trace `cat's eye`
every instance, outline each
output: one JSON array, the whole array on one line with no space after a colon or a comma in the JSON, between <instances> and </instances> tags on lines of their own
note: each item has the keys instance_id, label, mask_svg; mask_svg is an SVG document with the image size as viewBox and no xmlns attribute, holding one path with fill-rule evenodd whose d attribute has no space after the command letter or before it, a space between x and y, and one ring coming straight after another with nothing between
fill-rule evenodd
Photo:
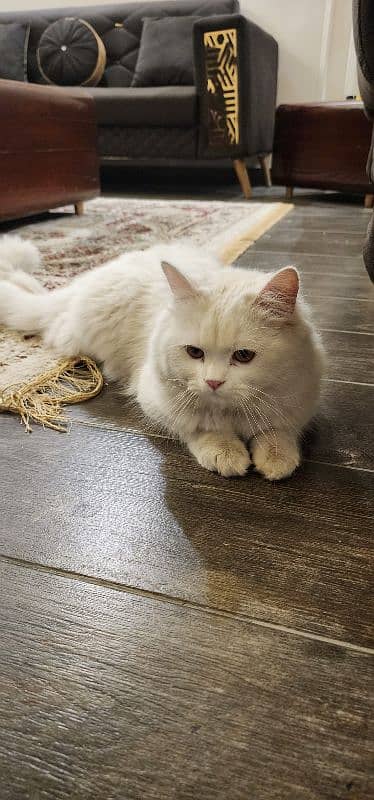
<instances>
[{"instance_id":1,"label":"cat's eye","mask_svg":"<svg viewBox=\"0 0 374 800\"><path fill-rule=\"evenodd\" d=\"M232 356L232 360L236 363L241 364L246 364L250 362L255 356L255 352L247 349L242 349L234 352Z\"/></svg>"},{"instance_id":2,"label":"cat's eye","mask_svg":"<svg viewBox=\"0 0 374 800\"><path fill-rule=\"evenodd\" d=\"M190 357L196 359L200 359L204 358L204 352L202 349L192 346L189 345L185 347L186 351Z\"/></svg>"}]
</instances>

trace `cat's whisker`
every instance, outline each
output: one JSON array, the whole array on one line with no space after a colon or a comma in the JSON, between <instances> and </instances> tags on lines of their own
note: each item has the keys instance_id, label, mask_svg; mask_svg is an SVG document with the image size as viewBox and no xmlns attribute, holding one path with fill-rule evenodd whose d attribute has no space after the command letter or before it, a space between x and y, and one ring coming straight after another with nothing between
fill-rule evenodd
<instances>
[{"instance_id":1,"label":"cat's whisker","mask_svg":"<svg viewBox=\"0 0 374 800\"><path fill-rule=\"evenodd\" d=\"M189 399L185 392L183 393L173 398L173 400L171 408L171 414L173 415L179 413L184 407L185 406L189 404Z\"/></svg>"},{"instance_id":2,"label":"cat's whisker","mask_svg":"<svg viewBox=\"0 0 374 800\"><path fill-rule=\"evenodd\" d=\"M244 401L241 400L239 401L240 405L240 413L245 416L251 430L251 434L249 438L251 438L255 433L256 425L256 421L254 416L251 410L245 406Z\"/></svg>"},{"instance_id":3,"label":"cat's whisker","mask_svg":"<svg viewBox=\"0 0 374 800\"><path fill-rule=\"evenodd\" d=\"M275 450L277 453L277 443L276 432L273 426L269 420L266 415L262 414L254 402L253 401L250 407L247 401L243 401L243 410L248 421L248 417L246 412L250 413L251 419L255 426L259 428L261 434L265 437L268 433L273 438ZM264 426L264 429L258 419L255 415L260 418L261 421Z\"/></svg>"},{"instance_id":4,"label":"cat's whisker","mask_svg":"<svg viewBox=\"0 0 374 800\"><path fill-rule=\"evenodd\" d=\"M295 393L291 393L286 395L274 395L269 393L257 386L251 386L250 384L250 388L254 389L255 391L260 392L265 396L272 400L277 402L282 401L290 401L296 403L297 399L297 395Z\"/></svg>"},{"instance_id":5,"label":"cat's whisker","mask_svg":"<svg viewBox=\"0 0 374 800\"><path fill-rule=\"evenodd\" d=\"M173 378L168 378L167 377L166 382L174 384L177 388L178 386L183 388L185 388L185 382L183 379Z\"/></svg>"},{"instance_id":6,"label":"cat's whisker","mask_svg":"<svg viewBox=\"0 0 374 800\"><path fill-rule=\"evenodd\" d=\"M279 408L279 405L272 404L270 400L257 396L257 399L271 411L275 415L277 419L280 418L287 428L291 428L296 432L297 436L299 432L293 421L292 422L291 414L287 414L283 408Z\"/></svg>"},{"instance_id":7,"label":"cat's whisker","mask_svg":"<svg viewBox=\"0 0 374 800\"><path fill-rule=\"evenodd\" d=\"M291 428L297 432L297 429L291 420L289 416L286 415L280 407L272 403L267 399L261 396L259 398L258 393L262 390L254 390L255 395L261 407L266 406L270 412L271 412L284 423L287 427Z\"/></svg>"},{"instance_id":8,"label":"cat's whisker","mask_svg":"<svg viewBox=\"0 0 374 800\"><path fill-rule=\"evenodd\" d=\"M170 422L172 426L176 426L178 421L184 413L191 408L192 405L195 404L195 396L191 393L186 390L178 393L174 401L173 406L171 411Z\"/></svg>"},{"instance_id":9,"label":"cat's whisker","mask_svg":"<svg viewBox=\"0 0 374 800\"><path fill-rule=\"evenodd\" d=\"M275 454L278 455L278 443L276 431L270 420L267 417L265 413L264 415L254 403L255 410L262 420L265 425L265 431L262 431L263 435L265 436L270 433L270 437L273 439Z\"/></svg>"},{"instance_id":10,"label":"cat's whisker","mask_svg":"<svg viewBox=\"0 0 374 800\"><path fill-rule=\"evenodd\" d=\"M241 408L242 412L246 418L249 425L252 431L251 436L255 435L258 429L259 429L262 434L263 430L258 420L255 415L253 407L248 403L243 399L241 403Z\"/></svg>"},{"instance_id":11,"label":"cat's whisker","mask_svg":"<svg viewBox=\"0 0 374 800\"><path fill-rule=\"evenodd\" d=\"M280 418L287 427L292 427L297 430L293 424L289 416L285 413L284 408L280 406L280 401L284 397L276 397L275 395L271 395L258 387L250 385L245 388L250 390L250 395L246 394L247 399L255 399L267 407L275 416Z\"/></svg>"}]
</instances>

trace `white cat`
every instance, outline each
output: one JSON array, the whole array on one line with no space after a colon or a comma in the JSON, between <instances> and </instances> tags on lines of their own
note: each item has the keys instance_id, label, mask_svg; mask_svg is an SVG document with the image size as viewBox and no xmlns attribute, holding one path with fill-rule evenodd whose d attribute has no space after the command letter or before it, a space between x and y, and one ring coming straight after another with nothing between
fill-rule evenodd
<instances>
[{"instance_id":1,"label":"white cat","mask_svg":"<svg viewBox=\"0 0 374 800\"><path fill-rule=\"evenodd\" d=\"M269 479L281 479L291 474L300 462L299 436L314 413L318 401L323 362L322 345L310 322L307 308L298 295L299 281L297 271L289 266L270 276L259 271L224 267L213 255L180 243L154 247L146 251L131 252L77 277L66 287L48 292L26 271L37 266L39 256L35 246L16 237L6 236L0 240L0 324L27 332L40 332L48 346L63 356L87 355L100 362L107 377L119 382L127 395L135 397L145 414L165 430L185 442L201 466L225 476L244 475L251 462L248 446L256 469Z\"/></svg>"}]
</instances>

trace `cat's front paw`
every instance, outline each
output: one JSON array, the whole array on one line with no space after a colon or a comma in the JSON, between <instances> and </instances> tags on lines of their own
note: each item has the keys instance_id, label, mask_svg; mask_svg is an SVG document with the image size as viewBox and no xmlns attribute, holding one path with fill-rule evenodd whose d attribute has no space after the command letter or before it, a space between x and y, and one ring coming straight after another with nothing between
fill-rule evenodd
<instances>
[{"instance_id":1,"label":"cat's front paw","mask_svg":"<svg viewBox=\"0 0 374 800\"><path fill-rule=\"evenodd\" d=\"M249 453L243 442L237 438L228 438L220 437L214 434L204 434L197 440L190 444L190 449L201 466L211 471L217 472L224 477L243 476L246 472L251 462Z\"/></svg>"},{"instance_id":2,"label":"cat's front paw","mask_svg":"<svg viewBox=\"0 0 374 800\"><path fill-rule=\"evenodd\" d=\"M300 464L300 450L297 441L282 434L275 437L261 436L253 440L251 450L253 460L256 470L262 474L267 480L280 480L289 477Z\"/></svg>"}]
</instances>

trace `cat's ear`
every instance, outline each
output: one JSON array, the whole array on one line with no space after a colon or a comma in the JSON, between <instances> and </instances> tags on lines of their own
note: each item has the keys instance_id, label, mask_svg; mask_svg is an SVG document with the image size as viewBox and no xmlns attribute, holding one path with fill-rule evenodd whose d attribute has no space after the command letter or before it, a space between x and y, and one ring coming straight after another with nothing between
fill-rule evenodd
<instances>
[{"instance_id":1,"label":"cat's ear","mask_svg":"<svg viewBox=\"0 0 374 800\"><path fill-rule=\"evenodd\" d=\"M291 318L294 311L299 287L299 276L297 270L293 267L289 266L276 273L266 284L254 301L253 307L265 311L267 315L287 321Z\"/></svg>"},{"instance_id":2,"label":"cat's ear","mask_svg":"<svg viewBox=\"0 0 374 800\"><path fill-rule=\"evenodd\" d=\"M180 300L191 299L197 296L197 290L179 270L168 262L162 261L161 265L172 292L175 297Z\"/></svg>"}]
</instances>

